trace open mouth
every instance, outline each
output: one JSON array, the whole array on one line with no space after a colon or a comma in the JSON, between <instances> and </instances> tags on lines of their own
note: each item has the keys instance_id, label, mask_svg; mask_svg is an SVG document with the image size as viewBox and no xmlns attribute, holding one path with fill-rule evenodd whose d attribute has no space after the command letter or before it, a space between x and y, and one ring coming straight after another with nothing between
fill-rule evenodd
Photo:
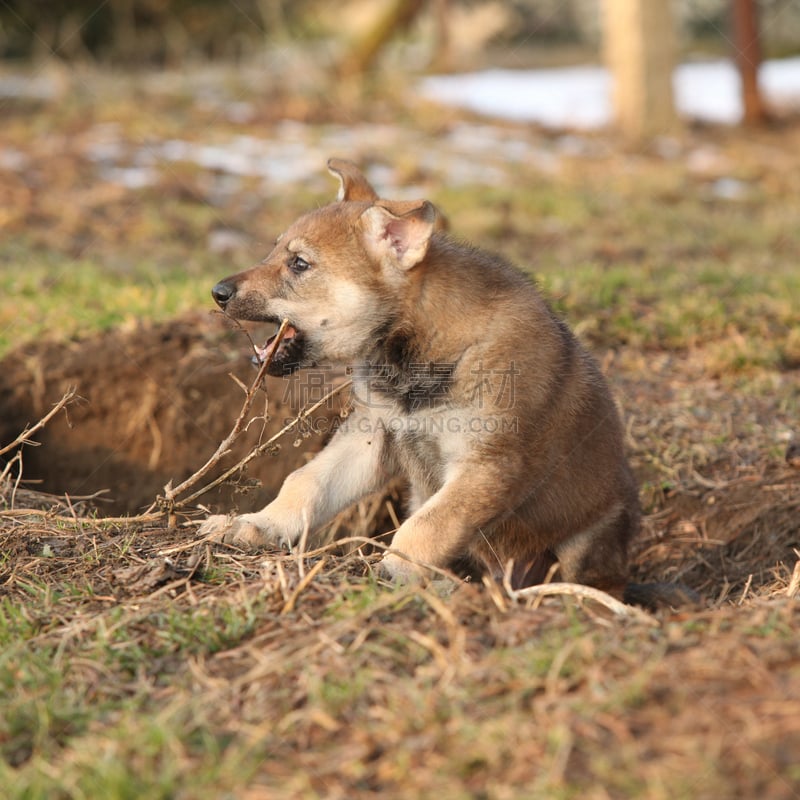
<instances>
[{"instance_id":1,"label":"open mouth","mask_svg":"<svg viewBox=\"0 0 800 800\"><path fill-rule=\"evenodd\" d=\"M305 336L292 325L287 325L282 338L276 349L276 341L279 328L266 342L262 348L255 347L256 354L252 357L253 362L256 366L260 366L271 357L267 373L274 376L288 376L299 368L305 351Z\"/></svg>"}]
</instances>

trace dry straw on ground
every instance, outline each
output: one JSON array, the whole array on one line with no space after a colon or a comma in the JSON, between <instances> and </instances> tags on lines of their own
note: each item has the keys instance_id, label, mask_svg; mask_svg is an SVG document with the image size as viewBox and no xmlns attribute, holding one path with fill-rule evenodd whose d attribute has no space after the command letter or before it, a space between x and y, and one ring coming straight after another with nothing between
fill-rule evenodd
<instances>
[{"instance_id":1,"label":"dry straw on ground","mask_svg":"<svg viewBox=\"0 0 800 800\"><path fill-rule=\"evenodd\" d=\"M0 730L0 746L5 762L25 775L53 774L61 785L79 785L100 768L86 753L102 752L149 775L163 769L142 752L146 720L172 743L180 791L202 798L234 792L240 796L349 797L469 791L480 796L525 794L550 798L567 787L585 797L658 796L666 785L689 798L765 795L790 800L797 777L791 766L800 743L800 687L797 598L800 569L797 553L798 471L774 465L737 478L687 479L684 487L648 518L634 556L641 577L679 577L704 590L709 603L704 610L647 615L586 588L554 584L513 592L490 580L483 585L445 581L400 588L383 584L374 569L382 545L371 538L381 517L387 529L397 524L397 494L370 498L337 522L336 541L286 554L251 554L195 538L191 521L167 526L165 513L102 519L73 499L48 496L23 487L7 470L0 498L0 592L7 619L25 628L24 653L43 653L61 677L57 695L84 698L66 720L43 723L51 733L24 722L39 690L18 682ZM94 719L84 708L116 709ZM40 707L40 719L66 711ZM191 490L212 468L182 486ZM256 383L245 391L245 406L255 395ZM233 429L251 424L245 411Z\"/></svg>"},{"instance_id":2,"label":"dry straw on ground","mask_svg":"<svg viewBox=\"0 0 800 800\"><path fill-rule=\"evenodd\" d=\"M120 491L129 467L158 463L157 480L128 487L131 509L146 507L171 477L176 487L225 439L241 405L238 386L220 399L230 365L251 369L197 316L109 331L88 341L38 341L33 316L70 337L81 289L70 283L43 296L52 267L32 270L9 328L12 341L31 338L3 360L1 387L5 444L72 384L92 402L68 407L75 431L57 414L36 435L43 447L21 446L29 464L71 476L99 475L106 483L65 482L85 497L48 495L19 477L17 455L4 467L0 503L0 786L14 798L124 795L211 798L425 796L612 798L797 798L800 743L800 473L796 452L798 388L795 279L798 249L796 173L799 128L791 126L742 136L694 130L678 156L615 154L604 140L579 139L592 157L558 155L561 140L520 128L507 133L559 162L557 178L519 162L504 166L503 186L452 186L442 171L409 156L402 183L423 183L453 216L454 228L533 267L603 363L622 407L632 462L641 483L645 525L631 552L635 580L682 580L703 594L705 606L630 618L555 585L517 597L495 582L396 587L382 582L374 567L385 539L369 538L396 528L403 498L400 487L360 503L322 540L290 554L250 554L197 538L188 497L251 450L244 431L231 454L175 501L174 527L163 512L101 519L104 486ZM197 255L220 213L204 217L200 201L214 184L203 171L169 172L135 199L91 170L83 148L105 121L118 121L119 76L114 75L114 109L64 108L36 120L35 129L50 132L68 118L60 148L13 116L3 134L47 180L31 181L29 169L7 174L9 259L31 247L57 254L72 268L88 234L94 238L93 286L124 258L151 259L163 270L133 292L130 274L92 298L94 317L136 318L164 285L166 264L182 263L181 280L203 283L220 268ZM307 196L262 199L246 182L224 213L256 241L306 207ZM263 115L235 130L212 113L222 142L244 132L269 137L269 121L286 115L260 88L250 99ZM155 135L186 138L185 101L164 94ZM235 499L263 463L296 466L309 452L291 446L248 463L248 476L231 489ZM738 202L715 197L714 182L728 174L744 181L751 193ZM425 152L451 147L446 119L433 115ZM692 163L710 154L726 165L700 174ZM270 405L280 429L297 411ZM258 394L249 433L262 430ZM414 151L420 141L417 129L398 150ZM383 166L370 144L358 157ZM115 454L102 449L107 439L126 443ZM121 138L144 125L120 126Z\"/></svg>"}]
</instances>

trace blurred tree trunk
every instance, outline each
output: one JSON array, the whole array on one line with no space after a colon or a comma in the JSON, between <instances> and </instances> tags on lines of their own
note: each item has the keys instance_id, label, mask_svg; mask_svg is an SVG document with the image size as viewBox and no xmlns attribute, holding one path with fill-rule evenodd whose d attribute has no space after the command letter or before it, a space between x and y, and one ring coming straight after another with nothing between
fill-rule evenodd
<instances>
[{"instance_id":1,"label":"blurred tree trunk","mask_svg":"<svg viewBox=\"0 0 800 800\"><path fill-rule=\"evenodd\" d=\"M433 8L435 20L435 35L434 52L431 58L430 68L439 71L445 71L450 69L452 59L450 29L450 0L433 0Z\"/></svg>"},{"instance_id":2,"label":"blurred tree trunk","mask_svg":"<svg viewBox=\"0 0 800 800\"><path fill-rule=\"evenodd\" d=\"M675 37L670 0L604 0L605 22L604 41L607 60L614 80L613 101L616 123L625 135L634 140L643 140L673 129L677 121L673 100L672 77L675 64Z\"/></svg>"},{"instance_id":3,"label":"blurred tree trunk","mask_svg":"<svg viewBox=\"0 0 800 800\"><path fill-rule=\"evenodd\" d=\"M388 7L375 24L362 38L355 42L338 66L338 73L343 76L349 76L361 73L372 67L384 46L398 33L406 29L422 9L426 0L390 0Z\"/></svg>"},{"instance_id":4,"label":"blurred tree trunk","mask_svg":"<svg viewBox=\"0 0 800 800\"><path fill-rule=\"evenodd\" d=\"M264 27L264 35L265 41L272 39L281 41L285 41L290 38L289 29L286 18L286 11L283 3L276 0L257 0L256 4Z\"/></svg>"},{"instance_id":5,"label":"blurred tree trunk","mask_svg":"<svg viewBox=\"0 0 800 800\"><path fill-rule=\"evenodd\" d=\"M735 60L741 79L744 122L748 124L757 124L765 122L767 116L758 83L758 72L761 61L761 51L759 35L757 0L732 0L732 23Z\"/></svg>"}]
</instances>

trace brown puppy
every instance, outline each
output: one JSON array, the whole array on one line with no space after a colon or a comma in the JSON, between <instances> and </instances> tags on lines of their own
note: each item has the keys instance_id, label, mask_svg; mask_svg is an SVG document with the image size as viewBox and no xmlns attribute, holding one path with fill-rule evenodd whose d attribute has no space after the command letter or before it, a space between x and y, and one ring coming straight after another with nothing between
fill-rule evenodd
<instances>
[{"instance_id":1,"label":"brown puppy","mask_svg":"<svg viewBox=\"0 0 800 800\"><path fill-rule=\"evenodd\" d=\"M471 574L500 573L513 561L512 581L518 586L539 582L557 560L561 579L588 584L622 597L628 578L627 546L639 525L637 489L626 460L619 416L598 365L549 307L530 280L503 259L450 238L441 229L441 219L431 203L382 201L353 163L331 159L329 168L341 181L338 201L300 217L280 238L263 263L217 283L212 296L227 314L238 319L290 323L269 370L275 374L320 364L348 365L353 369L356 408L320 455L288 477L276 499L261 511L236 517L210 516L201 529L243 546L294 546L305 532L322 526L342 510L399 473L407 477L411 490L410 514L394 535L391 552L382 559L386 572L401 579L423 572L425 564Z\"/></svg>"}]
</instances>

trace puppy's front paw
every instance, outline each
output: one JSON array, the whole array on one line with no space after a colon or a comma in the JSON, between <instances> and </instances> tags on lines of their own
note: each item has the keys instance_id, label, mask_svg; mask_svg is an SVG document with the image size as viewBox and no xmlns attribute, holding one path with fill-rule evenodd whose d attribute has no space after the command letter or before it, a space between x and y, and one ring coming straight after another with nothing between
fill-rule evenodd
<instances>
[{"instance_id":1,"label":"puppy's front paw","mask_svg":"<svg viewBox=\"0 0 800 800\"><path fill-rule=\"evenodd\" d=\"M280 546L279 538L242 516L234 517L219 515L214 515L207 518L201 525L199 529L199 535L242 548L254 550Z\"/></svg>"},{"instance_id":2,"label":"puppy's front paw","mask_svg":"<svg viewBox=\"0 0 800 800\"><path fill-rule=\"evenodd\" d=\"M379 569L383 575L397 583L415 583L420 581L424 578L423 569L413 564L406 559L392 553L387 553L380 561Z\"/></svg>"}]
</instances>

